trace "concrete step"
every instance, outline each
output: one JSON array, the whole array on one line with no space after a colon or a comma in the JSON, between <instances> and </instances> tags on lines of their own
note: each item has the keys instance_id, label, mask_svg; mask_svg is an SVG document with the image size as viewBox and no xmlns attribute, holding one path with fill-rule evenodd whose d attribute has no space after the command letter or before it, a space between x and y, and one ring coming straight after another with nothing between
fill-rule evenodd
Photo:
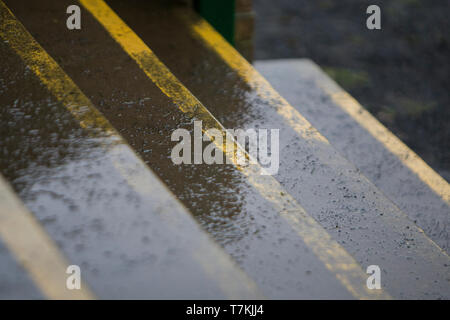
<instances>
[{"instance_id":1,"label":"concrete step","mask_svg":"<svg viewBox=\"0 0 450 320\"><path fill-rule=\"evenodd\" d=\"M0 0L0 84L0 102L2 106L0 120L0 170L18 194L18 197L0 175L0 246L8 249L0 251L0 284L8 286L9 290L0 289L0 298L18 298L86 299L96 297L104 299L131 298L173 299L224 298L243 299L263 297L256 286L196 223L189 212L148 168L57 64L39 45ZM68 265L78 265L85 282L80 290L67 290L66 285L66 269Z\"/></svg>"},{"instance_id":2,"label":"concrete step","mask_svg":"<svg viewBox=\"0 0 450 320\"><path fill-rule=\"evenodd\" d=\"M273 60L255 61L255 67L287 101L311 122L330 142L338 151L350 161L402 210L435 242L448 253L450 244L450 185L432 169L417 155L372 116L355 100L331 79L313 62L307 59L287 59L285 60Z\"/></svg>"}]
</instances>

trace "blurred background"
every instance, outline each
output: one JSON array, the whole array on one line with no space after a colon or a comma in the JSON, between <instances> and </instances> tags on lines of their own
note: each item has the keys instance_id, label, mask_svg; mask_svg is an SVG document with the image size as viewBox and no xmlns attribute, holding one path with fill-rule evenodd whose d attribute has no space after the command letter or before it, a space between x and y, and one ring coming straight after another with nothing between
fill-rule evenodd
<instances>
[{"instance_id":1,"label":"blurred background","mask_svg":"<svg viewBox=\"0 0 450 320\"><path fill-rule=\"evenodd\" d=\"M393 1L333 0L253 0L244 2L251 3L254 13L253 60L293 58L309 58L322 67L330 76L446 179L450 182L450 46L449 0L399 0ZM376 3L381 9L381 30L367 30L366 25L366 7ZM240 51L246 54L248 48Z\"/></svg>"}]
</instances>

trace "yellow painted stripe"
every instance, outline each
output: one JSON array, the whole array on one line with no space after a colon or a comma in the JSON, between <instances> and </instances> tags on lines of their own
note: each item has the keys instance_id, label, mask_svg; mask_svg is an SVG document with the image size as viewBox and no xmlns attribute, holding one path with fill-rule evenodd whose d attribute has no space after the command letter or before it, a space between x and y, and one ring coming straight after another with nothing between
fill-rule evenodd
<instances>
[{"instance_id":1,"label":"yellow painted stripe","mask_svg":"<svg viewBox=\"0 0 450 320\"><path fill-rule=\"evenodd\" d=\"M367 289L366 284L367 277L355 260L336 242L328 234L281 186L272 176L260 174L263 169L257 164L242 167L237 165L233 150L224 151L224 145L217 145L236 166L240 170L247 176L249 181L265 198L271 202L276 210L291 224L293 228L326 266L350 292L354 297L364 299L388 299L389 295L384 291ZM80 0L81 4L99 21L110 34L135 61L150 79L184 112L193 118L203 121L204 131L215 128L225 132L223 127L201 103L169 70L140 38L121 20L103 0ZM235 143L234 150L241 147Z\"/></svg>"},{"instance_id":2,"label":"yellow painted stripe","mask_svg":"<svg viewBox=\"0 0 450 320\"><path fill-rule=\"evenodd\" d=\"M33 281L46 297L53 299L93 299L94 297L84 282L79 290L70 290L66 288L66 282L68 275L66 271L69 264L54 243L29 211L23 206L21 201L0 174L0 237L17 260L27 271Z\"/></svg>"},{"instance_id":3,"label":"yellow painted stripe","mask_svg":"<svg viewBox=\"0 0 450 320\"><path fill-rule=\"evenodd\" d=\"M192 33L216 53L227 63L229 67L236 71L239 76L264 100L271 101L273 106L276 106L277 113L281 115L293 129L303 137L308 140L312 139L327 144L329 143L305 118L282 97L271 86L264 77L263 77L208 23L203 19L198 19L194 22L181 13L180 17L185 20Z\"/></svg>"},{"instance_id":4,"label":"yellow painted stripe","mask_svg":"<svg viewBox=\"0 0 450 320\"><path fill-rule=\"evenodd\" d=\"M61 253L57 247L28 210L22 205L21 201L7 184L5 180L0 175L0 236L6 245L16 258L28 272L35 283L44 294L51 299L93 299L94 295L91 293L86 284L82 283L80 290L68 290L66 287L66 280L69 275L65 273L69 264ZM0 37L8 41L11 46L17 45L16 41L24 41L21 38L21 26L17 24L12 14L2 1L0 1Z\"/></svg>"},{"instance_id":5,"label":"yellow painted stripe","mask_svg":"<svg viewBox=\"0 0 450 320\"><path fill-rule=\"evenodd\" d=\"M17 52L27 65L39 78L42 82L69 110L80 122L81 126L85 128L101 128L107 132L111 132L112 128L96 109L88 108L90 104L89 99L82 94L80 90L76 90L76 86L58 65L42 48L25 29L22 24L18 21L2 1L0 1L0 36L7 40L9 45Z\"/></svg>"},{"instance_id":6,"label":"yellow painted stripe","mask_svg":"<svg viewBox=\"0 0 450 320\"><path fill-rule=\"evenodd\" d=\"M305 118L282 97L273 88L235 49L202 18L194 22L190 21L188 23L193 34L219 55L227 64L231 68L237 72L242 79L263 98L269 101L276 101L277 112L305 139L313 139L328 143L327 139L316 130L312 126ZM416 154L379 122L345 91L329 92L334 101L392 153L407 167L415 174L441 198L450 206L450 184L445 180L429 166Z\"/></svg>"},{"instance_id":7,"label":"yellow painted stripe","mask_svg":"<svg viewBox=\"0 0 450 320\"><path fill-rule=\"evenodd\" d=\"M179 223L178 214L190 214L183 206L146 166L136 154L137 162L129 163L121 158L124 152L131 150L108 121L95 107L72 80L32 37L4 4L1 0L0 1L0 37L6 41L26 63L50 92L54 96L65 106L80 123L83 128L89 128L104 137L106 135L112 139L102 140L114 166L131 187L145 198L160 193L162 201L174 201L177 205L170 208L162 208L165 220L173 225ZM207 237L200 239L197 247L193 248L193 258L197 261L204 271L230 299L255 298L260 299L264 298L256 284L241 270L234 263L226 253ZM7 234L14 240L19 237L24 237L24 246L10 248L18 255L25 255L31 251L38 252L52 250L52 247L40 250L49 243L36 241L32 233L12 233ZM55 279L47 279L41 282L39 278L35 279L42 290L45 294L52 293L54 283L59 281L56 264L44 265L53 259L44 257L39 265L39 269L46 268L48 277L55 273ZM36 222L31 229L37 229L33 232L39 232L40 225ZM23 235L30 234L29 239ZM11 227L8 231L14 231ZM39 272L33 268L33 272ZM37 246L32 246L33 242ZM201 248L200 252L196 251Z\"/></svg>"},{"instance_id":8,"label":"yellow painted stripe","mask_svg":"<svg viewBox=\"0 0 450 320\"><path fill-rule=\"evenodd\" d=\"M331 97L334 102L351 116L358 124L364 128L377 140L381 143L393 154L408 168L414 173L450 207L450 184L431 168L428 164L391 132L366 110L351 96L343 90L338 91L332 90L328 87L322 87Z\"/></svg>"}]
</instances>

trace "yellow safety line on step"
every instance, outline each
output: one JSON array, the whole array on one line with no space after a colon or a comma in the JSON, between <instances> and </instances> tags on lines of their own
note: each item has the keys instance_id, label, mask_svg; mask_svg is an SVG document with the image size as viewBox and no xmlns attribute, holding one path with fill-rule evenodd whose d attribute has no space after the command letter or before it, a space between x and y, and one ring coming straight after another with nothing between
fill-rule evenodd
<instances>
[{"instance_id":1,"label":"yellow safety line on step","mask_svg":"<svg viewBox=\"0 0 450 320\"><path fill-rule=\"evenodd\" d=\"M43 293L47 297L51 299L93 299L94 295L90 291L85 283L81 283L81 289L69 290L66 286L66 281L69 276L66 271L69 264L58 248L29 211L23 206L21 201L0 174L0 238L18 261L28 273L35 284ZM0 2L0 12L2 5Z\"/></svg>"},{"instance_id":2,"label":"yellow safety line on step","mask_svg":"<svg viewBox=\"0 0 450 320\"><path fill-rule=\"evenodd\" d=\"M8 248L29 274L33 281L46 296L51 299L90 299L94 298L86 284L82 284L80 290L70 290L66 288L67 277L66 270L69 264L56 246L30 212L23 206L21 201L7 184L5 180L0 175L0 237L5 243ZM22 28L7 7L0 0L0 37L9 42L10 46L21 45L18 43L29 40L23 37ZM34 55L40 60L36 50L29 50L28 57Z\"/></svg>"},{"instance_id":3,"label":"yellow safety line on step","mask_svg":"<svg viewBox=\"0 0 450 320\"><path fill-rule=\"evenodd\" d=\"M438 195L445 203L450 206L450 184L431 168L428 164L391 132L385 127L374 117L359 104L353 97L343 90L337 91L331 91L329 87L322 87L331 97L334 102L347 113L393 154L410 170L419 177L419 179Z\"/></svg>"}]
</instances>

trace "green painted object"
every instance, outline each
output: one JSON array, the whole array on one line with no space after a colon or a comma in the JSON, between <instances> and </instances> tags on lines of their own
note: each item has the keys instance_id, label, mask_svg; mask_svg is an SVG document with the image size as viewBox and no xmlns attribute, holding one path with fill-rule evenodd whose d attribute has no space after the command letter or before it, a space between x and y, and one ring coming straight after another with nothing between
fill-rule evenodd
<instances>
[{"instance_id":1,"label":"green painted object","mask_svg":"<svg viewBox=\"0 0 450 320\"><path fill-rule=\"evenodd\" d=\"M194 6L195 10L215 28L227 41L234 45L234 35L235 13L235 0L194 0Z\"/></svg>"}]
</instances>

